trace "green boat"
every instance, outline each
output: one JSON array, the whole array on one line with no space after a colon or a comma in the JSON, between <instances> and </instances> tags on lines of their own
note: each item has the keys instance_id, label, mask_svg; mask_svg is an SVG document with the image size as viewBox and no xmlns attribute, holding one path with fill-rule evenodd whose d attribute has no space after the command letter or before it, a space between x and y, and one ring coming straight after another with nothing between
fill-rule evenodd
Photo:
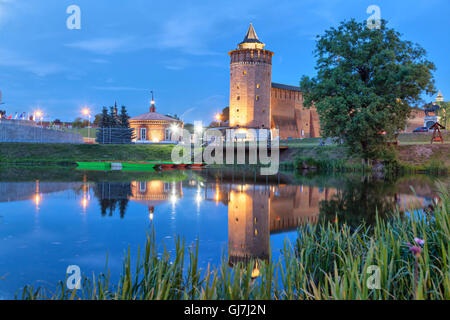
<instances>
[{"instance_id":1,"label":"green boat","mask_svg":"<svg viewBox=\"0 0 450 320\"><path fill-rule=\"evenodd\" d=\"M111 168L111 163L109 162L76 162L78 166L78 169L87 170L100 170L104 171L112 169Z\"/></svg>"},{"instance_id":2,"label":"green boat","mask_svg":"<svg viewBox=\"0 0 450 320\"><path fill-rule=\"evenodd\" d=\"M140 170L147 170L154 169L155 165L154 163L144 163L126 162L121 162L123 170L127 170L131 171L131 170L135 171Z\"/></svg>"},{"instance_id":3,"label":"green boat","mask_svg":"<svg viewBox=\"0 0 450 320\"><path fill-rule=\"evenodd\" d=\"M78 169L85 170L107 171L111 170L134 171L154 171L155 164L151 163L146 163L124 162L77 162Z\"/></svg>"}]
</instances>

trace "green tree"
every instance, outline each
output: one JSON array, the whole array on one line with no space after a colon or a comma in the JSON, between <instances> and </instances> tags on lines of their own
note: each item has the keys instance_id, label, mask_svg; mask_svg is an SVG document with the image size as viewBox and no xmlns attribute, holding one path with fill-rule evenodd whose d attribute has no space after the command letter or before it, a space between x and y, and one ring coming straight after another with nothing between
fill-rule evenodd
<instances>
[{"instance_id":1,"label":"green tree","mask_svg":"<svg viewBox=\"0 0 450 320\"><path fill-rule=\"evenodd\" d=\"M88 121L84 119L80 118L82 117L77 117L72 123L72 127L77 128L84 128L88 126Z\"/></svg>"},{"instance_id":2,"label":"green tree","mask_svg":"<svg viewBox=\"0 0 450 320\"><path fill-rule=\"evenodd\" d=\"M186 123L185 125L184 123L184 129L190 132L190 133L194 133L194 125L190 123Z\"/></svg>"},{"instance_id":3,"label":"green tree","mask_svg":"<svg viewBox=\"0 0 450 320\"><path fill-rule=\"evenodd\" d=\"M440 106L439 115L441 117L440 124L442 124L448 131L448 128L450 124L450 102L445 101L441 102L438 102L439 106Z\"/></svg>"},{"instance_id":4,"label":"green tree","mask_svg":"<svg viewBox=\"0 0 450 320\"><path fill-rule=\"evenodd\" d=\"M100 127L101 122L103 114L101 113L97 114L96 114L94 119L93 124L98 127Z\"/></svg>"},{"instance_id":5,"label":"green tree","mask_svg":"<svg viewBox=\"0 0 450 320\"><path fill-rule=\"evenodd\" d=\"M110 127L115 128L119 127L121 126L120 121L118 114L117 106L111 106L110 108L109 117L110 123Z\"/></svg>"},{"instance_id":6,"label":"green tree","mask_svg":"<svg viewBox=\"0 0 450 320\"><path fill-rule=\"evenodd\" d=\"M317 40L315 52L317 76L312 79L304 76L301 81L301 87L304 93L306 107L315 106L320 117L322 136L327 137L337 137L347 144L351 154L360 156L367 161L371 159L379 159L386 151L388 141L392 141L404 125L411 111L411 107L419 105L422 93L433 94L435 90L432 72L435 68L434 64L426 59L426 51L418 45L401 39L401 34L386 27L387 22L383 20L379 29L368 29L365 22L360 24L353 19L327 31Z\"/></svg>"},{"instance_id":7,"label":"green tree","mask_svg":"<svg viewBox=\"0 0 450 320\"><path fill-rule=\"evenodd\" d=\"M102 110L102 112L98 126L99 126L99 128L96 133L96 137L97 137L96 141L99 143L105 143L105 139L108 135L107 134L107 130L112 127L111 126L111 121L110 116L108 112L108 109L104 106Z\"/></svg>"},{"instance_id":8,"label":"green tree","mask_svg":"<svg viewBox=\"0 0 450 320\"><path fill-rule=\"evenodd\" d=\"M132 129L131 130L129 121L130 117L128 114L125 106L121 106L121 111L119 116L120 126L123 130L122 137L122 143L131 143L132 139L134 139L134 129Z\"/></svg>"}]
</instances>

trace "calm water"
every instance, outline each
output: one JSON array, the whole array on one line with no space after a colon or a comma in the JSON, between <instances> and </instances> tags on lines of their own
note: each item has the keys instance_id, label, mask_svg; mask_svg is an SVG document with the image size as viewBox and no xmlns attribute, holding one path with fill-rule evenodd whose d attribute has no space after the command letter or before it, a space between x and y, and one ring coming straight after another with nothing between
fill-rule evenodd
<instances>
[{"instance_id":1,"label":"calm water","mask_svg":"<svg viewBox=\"0 0 450 320\"><path fill-rule=\"evenodd\" d=\"M55 288L56 281L64 279L67 266L77 264L86 275L104 271L107 258L111 275L117 279L121 271L124 252L130 247L133 254L145 244L146 235L154 229L160 252L166 246L169 251L173 250L176 236L184 237L188 245L199 239L199 260L201 267L206 267L208 263L219 264L223 257L231 264L249 257L268 258L271 249L276 260L286 238L295 243L297 235L296 230L301 224L316 223L321 219L335 220L337 214L339 222L356 226L363 220L369 223L373 222L376 208L384 216L396 207L404 210L413 204L417 208L427 206L436 196L434 178L425 176L405 177L390 181L375 181L359 176L296 176L284 174L268 178L258 176L252 171L213 170L187 171L167 171L156 173L89 172L65 169L0 168L0 298L10 298L25 284ZM417 196L410 189L411 184L415 189Z\"/></svg>"}]
</instances>

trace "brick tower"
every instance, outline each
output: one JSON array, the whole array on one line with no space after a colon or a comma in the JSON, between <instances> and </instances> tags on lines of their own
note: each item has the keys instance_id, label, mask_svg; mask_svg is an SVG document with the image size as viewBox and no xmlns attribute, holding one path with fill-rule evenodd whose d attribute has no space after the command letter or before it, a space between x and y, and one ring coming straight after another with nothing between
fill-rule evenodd
<instances>
[{"instance_id":1,"label":"brick tower","mask_svg":"<svg viewBox=\"0 0 450 320\"><path fill-rule=\"evenodd\" d=\"M265 45L258 38L251 23L244 40L238 45L238 49L234 50L229 53L231 58L230 69L230 127L237 127L260 128L271 129L271 73L273 52L264 49Z\"/></svg>"}]
</instances>

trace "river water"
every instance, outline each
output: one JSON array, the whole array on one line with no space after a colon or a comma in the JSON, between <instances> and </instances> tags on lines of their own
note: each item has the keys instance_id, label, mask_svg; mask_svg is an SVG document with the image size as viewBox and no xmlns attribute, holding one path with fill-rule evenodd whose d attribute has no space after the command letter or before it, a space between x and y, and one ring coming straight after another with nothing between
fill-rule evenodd
<instances>
[{"instance_id":1,"label":"river water","mask_svg":"<svg viewBox=\"0 0 450 320\"><path fill-rule=\"evenodd\" d=\"M376 212L387 219L397 207L403 215L420 214L420 209L426 207L438 198L435 184L438 179L449 186L449 178L421 175L400 177L387 180L376 180L359 175L331 175L282 173L269 177L259 176L254 169L212 169L139 173L81 171L67 168L2 167L0 174L0 299L11 298L26 284L54 289L58 280L64 280L68 265L77 265L85 275L104 272L106 260L113 279L117 279L121 272L124 254L129 247L134 256L138 247L143 248L148 233L154 231L159 251L174 251L176 237L184 238L188 246L199 240L199 264L203 269L209 264L218 265L224 258L230 265L249 258L268 259L270 253L277 260L285 241L295 242L299 225L317 223L321 220L336 221L356 227L363 221L369 224L374 222Z\"/></svg>"}]
</instances>

